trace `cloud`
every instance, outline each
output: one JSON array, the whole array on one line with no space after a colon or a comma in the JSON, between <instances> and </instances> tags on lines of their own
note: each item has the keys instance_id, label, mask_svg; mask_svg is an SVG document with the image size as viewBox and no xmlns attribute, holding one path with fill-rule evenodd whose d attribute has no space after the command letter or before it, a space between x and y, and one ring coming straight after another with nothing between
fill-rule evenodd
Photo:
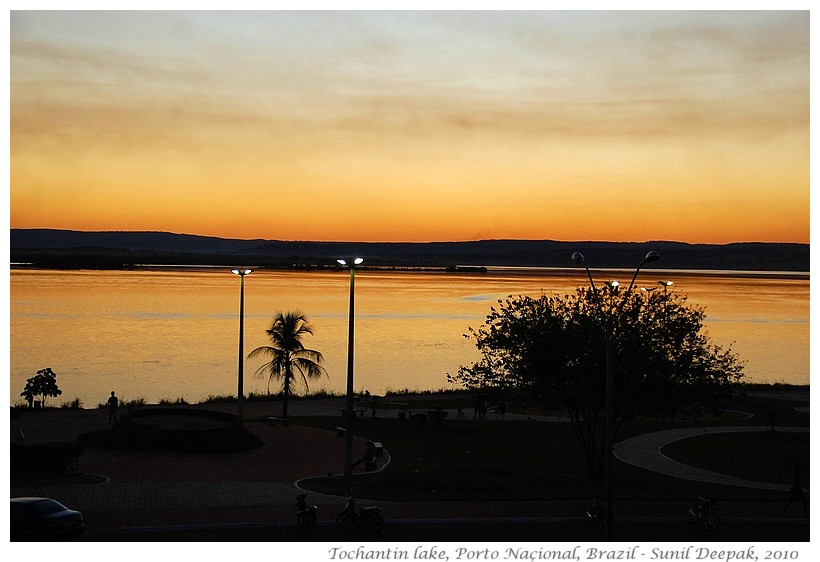
<instances>
[{"instance_id":1,"label":"cloud","mask_svg":"<svg viewBox=\"0 0 820 562\"><path fill-rule=\"evenodd\" d=\"M174 201L206 194L218 206L220 185L235 183L256 199L300 185L299 202L333 208L343 190L346 199L380 201L383 216L396 217L395 197L378 196L379 189L401 189L401 206L417 213L434 201L453 206L461 197L475 224L504 230L511 222L498 219L497 201L507 195L533 210L532 226L551 195L567 205L607 184L611 193L630 185L621 199L646 198L651 185L672 185L694 201L717 181L733 189L726 196L752 198L771 189L774 181L760 171L760 156L789 183L778 188L790 194L792 207L804 208L808 198L809 80L809 20L807 12L353 12L37 12L11 13L11 79L12 191L19 202L32 190L60 191L60 182L143 192L145 204L130 192L135 208L151 208L151 198L178 188ZM606 198L601 208L615 206Z\"/></svg>"}]
</instances>

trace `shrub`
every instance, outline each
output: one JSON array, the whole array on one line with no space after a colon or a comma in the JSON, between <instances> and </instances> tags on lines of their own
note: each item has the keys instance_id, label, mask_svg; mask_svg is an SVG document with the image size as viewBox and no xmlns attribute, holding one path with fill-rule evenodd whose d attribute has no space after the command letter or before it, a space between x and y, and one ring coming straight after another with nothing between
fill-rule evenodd
<instances>
[{"instance_id":1,"label":"shrub","mask_svg":"<svg viewBox=\"0 0 820 562\"><path fill-rule=\"evenodd\" d=\"M187 405L188 403L183 397L179 397L173 401L169 399L164 398L159 400L159 405Z\"/></svg>"},{"instance_id":2,"label":"shrub","mask_svg":"<svg viewBox=\"0 0 820 562\"><path fill-rule=\"evenodd\" d=\"M62 402L59 408L68 409L82 409L82 402L79 398L75 398L75 399L69 402Z\"/></svg>"}]
</instances>

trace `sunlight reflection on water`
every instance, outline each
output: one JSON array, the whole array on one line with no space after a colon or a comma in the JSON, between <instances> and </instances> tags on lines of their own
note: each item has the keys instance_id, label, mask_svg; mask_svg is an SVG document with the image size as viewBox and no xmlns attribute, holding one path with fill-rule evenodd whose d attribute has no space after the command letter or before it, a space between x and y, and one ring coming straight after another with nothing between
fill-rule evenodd
<instances>
[{"instance_id":1,"label":"sunlight reflection on water","mask_svg":"<svg viewBox=\"0 0 820 562\"><path fill-rule=\"evenodd\" d=\"M56 402L80 398L87 408L103 402L112 388L126 400L141 397L150 402L181 397L192 402L210 395L236 395L239 282L227 271L66 271L12 270L10 277L10 399L14 405L26 381L40 369L51 366L64 393ZM381 273L364 270L356 275L355 389L380 394L387 390L448 388L446 374L478 359L474 344L463 336L470 327L477 328L497 301L511 294L570 293L588 281L583 274L538 275L411 273ZM715 344L732 347L746 362L747 381L809 384L809 281L805 279L770 279L674 274L642 270L638 283L655 284L658 278L674 278L674 288L688 295L688 303L705 307L707 332ZM276 310L303 310L316 330L304 344L323 353L329 378L311 383L311 389L343 392L346 380L349 278L345 272L256 272L245 280L245 354L267 342L265 333ZM245 391L264 392L267 382L251 377L263 360L245 360Z\"/></svg>"}]
</instances>

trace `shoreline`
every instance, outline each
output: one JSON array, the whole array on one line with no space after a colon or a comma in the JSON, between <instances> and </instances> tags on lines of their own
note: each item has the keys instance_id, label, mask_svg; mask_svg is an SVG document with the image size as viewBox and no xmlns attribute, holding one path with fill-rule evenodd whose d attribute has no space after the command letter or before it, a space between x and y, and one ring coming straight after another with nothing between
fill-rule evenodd
<instances>
[{"instance_id":1,"label":"shoreline","mask_svg":"<svg viewBox=\"0 0 820 562\"><path fill-rule=\"evenodd\" d=\"M780 399L789 400L808 400L810 395L810 384L801 385L778 383L741 383L738 387L738 391L763 396L776 396ZM417 402L426 401L470 399L474 393L480 391L473 389L439 389L425 391L421 390L404 393L388 394L376 397L389 403L403 401ZM132 405L136 408L212 408L216 411L232 412L236 407L236 399L231 400L227 399L185 403L168 401L148 402ZM289 396L289 407L301 405L306 406L319 406L338 411L339 403L344 407L345 395L316 394L305 396ZM282 400L281 395L273 395L269 397L255 399L247 397L243 400L244 407L254 408L268 405L281 408ZM57 405L48 404L45 411L77 411L90 412L95 411L106 412L106 407L103 403L92 407ZM34 411L22 403L11 405L12 410ZM365 397L355 392L356 401ZM121 405L120 409L123 413L128 405ZM382 410L384 406L377 406L377 410Z\"/></svg>"},{"instance_id":2,"label":"shoreline","mask_svg":"<svg viewBox=\"0 0 820 562\"><path fill-rule=\"evenodd\" d=\"M367 266L363 265L356 269L362 274L371 273L405 273L450 274L486 276L527 276L544 277L563 276L576 274L582 275L586 272L580 267L502 266L498 265L459 265L447 267L439 266ZM676 277L720 277L750 279L771 279L810 280L810 271L771 270L701 269L680 269L647 268L640 270L645 274L652 274ZM86 266L74 268L39 264L14 262L10 264L10 270L81 271L174 271L201 272L219 272L232 269L234 265L188 264L134 264L117 267L94 267ZM250 265L252 269L261 272L267 271L278 272L288 271L303 272L322 272L337 273L341 268L331 265L256 266ZM629 268L589 268L592 273L633 273Z\"/></svg>"}]
</instances>

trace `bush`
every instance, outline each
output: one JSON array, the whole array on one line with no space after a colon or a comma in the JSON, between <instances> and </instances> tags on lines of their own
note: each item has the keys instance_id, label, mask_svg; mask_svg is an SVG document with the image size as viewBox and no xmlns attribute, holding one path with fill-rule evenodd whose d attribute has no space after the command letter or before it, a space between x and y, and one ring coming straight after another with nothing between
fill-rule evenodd
<instances>
[{"instance_id":1,"label":"bush","mask_svg":"<svg viewBox=\"0 0 820 562\"><path fill-rule=\"evenodd\" d=\"M75 399L69 402L62 402L59 408L68 409L82 409L82 402L79 398L75 398Z\"/></svg>"},{"instance_id":2,"label":"bush","mask_svg":"<svg viewBox=\"0 0 820 562\"><path fill-rule=\"evenodd\" d=\"M187 405L188 403L184 397L179 397L175 399L177 400L172 400L167 398L163 398L159 400L159 405Z\"/></svg>"}]
</instances>

